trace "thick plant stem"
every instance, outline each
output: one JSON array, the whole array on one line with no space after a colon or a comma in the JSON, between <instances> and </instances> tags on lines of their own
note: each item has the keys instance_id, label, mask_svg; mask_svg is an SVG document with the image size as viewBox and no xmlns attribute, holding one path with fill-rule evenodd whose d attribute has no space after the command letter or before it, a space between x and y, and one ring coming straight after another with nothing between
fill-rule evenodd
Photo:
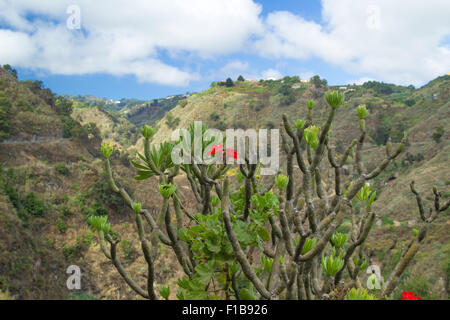
<instances>
[{"instance_id":1,"label":"thick plant stem","mask_svg":"<svg viewBox=\"0 0 450 320\"><path fill-rule=\"evenodd\" d=\"M225 225L227 235L232 245L236 258L240 264L244 273L248 279L252 282L258 292L266 299L271 299L273 298L270 292L266 289L264 285L258 277L248 261L246 256L241 247L232 226L231 219L229 213L229 185L228 178L225 178L223 190L222 209L222 215Z\"/></svg>"}]
</instances>

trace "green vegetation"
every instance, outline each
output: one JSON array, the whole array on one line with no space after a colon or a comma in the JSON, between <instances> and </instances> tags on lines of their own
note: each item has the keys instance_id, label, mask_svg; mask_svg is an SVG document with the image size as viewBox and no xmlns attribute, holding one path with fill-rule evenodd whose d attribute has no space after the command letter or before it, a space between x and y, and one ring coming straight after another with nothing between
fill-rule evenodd
<instances>
[{"instance_id":1,"label":"green vegetation","mask_svg":"<svg viewBox=\"0 0 450 320\"><path fill-rule=\"evenodd\" d=\"M187 105L188 102L187 99L183 99L181 100L180 100L178 104L183 108Z\"/></svg>"},{"instance_id":2,"label":"green vegetation","mask_svg":"<svg viewBox=\"0 0 450 320\"><path fill-rule=\"evenodd\" d=\"M67 229L67 225L63 219L59 218L56 221L56 226L59 232L63 234L66 233Z\"/></svg>"},{"instance_id":3,"label":"green vegetation","mask_svg":"<svg viewBox=\"0 0 450 320\"><path fill-rule=\"evenodd\" d=\"M365 82L362 86L367 89L371 89L377 94L384 95L388 95L392 93L393 93L392 85L393 87L393 85L375 81L367 81L369 82Z\"/></svg>"},{"instance_id":4,"label":"green vegetation","mask_svg":"<svg viewBox=\"0 0 450 320\"><path fill-rule=\"evenodd\" d=\"M166 123L167 126L172 129L175 129L178 124L179 124L181 118L175 117L171 114L167 114L165 123Z\"/></svg>"},{"instance_id":5,"label":"green vegetation","mask_svg":"<svg viewBox=\"0 0 450 320\"><path fill-rule=\"evenodd\" d=\"M1 67L4 69L11 75L15 78L17 79L18 77L17 70L15 69L11 66L8 64L6 64Z\"/></svg>"},{"instance_id":6,"label":"green vegetation","mask_svg":"<svg viewBox=\"0 0 450 320\"><path fill-rule=\"evenodd\" d=\"M376 297L368 293L366 289L359 289L353 288L346 294L345 299L346 300L377 300Z\"/></svg>"},{"instance_id":7,"label":"green vegetation","mask_svg":"<svg viewBox=\"0 0 450 320\"><path fill-rule=\"evenodd\" d=\"M70 174L70 170L69 169L65 164L61 163L57 163L56 165L55 163L55 171L59 174L66 176Z\"/></svg>"},{"instance_id":8,"label":"green vegetation","mask_svg":"<svg viewBox=\"0 0 450 320\"><path fill-rule=\"evenodd\" d=\"M435 142L438 143L441 141L441 137L444 135L445 131L443 125L439 125L435 130L433 133L432 137Z\"/></svg>"},{"instance_id":9,"label":"green vegetation","mask_svg":"<svg viewBox=\"0 0 450 320\"><path fill-rule=\"evenodd\" d=\"M11 104L10 100L6 97L2 91L0 91L0 141L9 138L10 134L10 120L9 120L11 109Z\"/></svg>"},{"instance_id":10,"label":"green vegetation","mask_svg":"<svg viewBox=\"0 0 450 320\"><path fill-rule=\"evenodd\" d=\"M327 80L325 79L321 79L318 75L314 75L310 80L310 81L314 86L315 88L319 88L323 87L327 85Z\"/></svg>"}]
</instances>

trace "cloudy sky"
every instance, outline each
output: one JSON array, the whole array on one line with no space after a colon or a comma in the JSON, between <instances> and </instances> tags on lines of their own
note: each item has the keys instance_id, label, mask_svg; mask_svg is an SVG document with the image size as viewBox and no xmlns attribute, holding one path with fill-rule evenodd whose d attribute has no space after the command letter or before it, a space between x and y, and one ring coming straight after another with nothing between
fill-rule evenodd
<instances>
[{"instance_id":1,"label":"cloudy sky","mask_svg":"<svg viewBox=\"0 0 450 320\"><path fill-rule=\"evenodd\" d=\"M117 99L133 97L147 99L181 93L205 90L212 81L243 75L247 79L278 78L287 75L298 75L304 80L317 73L331 84L361 83L370 79L399 84L420 86L432 79L450 71L450 0L310 0L306 1L292 0L265 1L239 0L46 0L0 0L0 64L9 63L18 69L20 79L42 79L47 87L58 93L89 94Z\"/></svg>"}]
</instances>

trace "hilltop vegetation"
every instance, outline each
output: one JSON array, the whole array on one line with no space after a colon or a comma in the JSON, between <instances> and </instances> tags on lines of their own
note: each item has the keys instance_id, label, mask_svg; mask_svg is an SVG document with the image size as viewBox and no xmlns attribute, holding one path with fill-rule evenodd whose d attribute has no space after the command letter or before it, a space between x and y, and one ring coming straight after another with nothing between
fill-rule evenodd
<instances>
[{"instance_id":1,"label":"hilltop vegetation","mask_svg":"<svg viewBox=\"0 0 450 320\"><path fill-rule=\"evenodd\" d=\"M160 99L147 100L129 99L122 99L118 101L86 95L82 96L76 96L66 95L66 97L74 102L76 108L87 108L96 106L119 117L124 117L137 127L141 127L144 125L152 125L163 117L166 113L179 104L182 105L187 95L176 95Z\"/></svg>"}]
</instances>

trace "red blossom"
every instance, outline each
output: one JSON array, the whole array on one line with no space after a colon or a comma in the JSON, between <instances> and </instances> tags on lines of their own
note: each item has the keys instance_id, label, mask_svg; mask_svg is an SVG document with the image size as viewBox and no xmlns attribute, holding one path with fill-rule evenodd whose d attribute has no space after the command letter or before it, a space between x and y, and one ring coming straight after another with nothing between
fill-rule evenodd
<instances>
[{"instance_id":1,"label":"red blossom","mask_svg":"<svg viewBox=\"0 0 450 320\"><path fill-rule=\"evenodd\" d=\"M217 153L223 153L223 145L213 145L211 148L211 150L207 152L207 155L214 155ZM237 159L237 153L234 149L230 148L228 148L226 152L226 154L231 156L235 159Z\"/></svg>"},{"instance_id":2,"label":"red blossom","mask_svg":"<svg viewBox=\"0 0 450 320\"><path fill-rule=\"evenodd\" d=\"M230 148L228 148L227 151L227 155L229 155L233 156L234 159L237 159L237 153L234 149Z\"/></svg>"},{"instance_id":3,"label":"red blossom","mask_svg":"<svg viewBox=\"0 0 450 320\"><path fill-rule=\"evenodd\" d=\"M210 151L207 152L208 155L215 155L215 153L223 153L223 146L221 145L213 145Z\"/></svg>"},{"instance_id":4,"label":"red blossom","mask_svg":"<svg viewBox=\"0 0 450 320\"><path fill-rule=\"evenodd\" d=\"M415 297L413 292L404 291L402 295L401 301L402 300L422 300L419 295L416 296Z\"/></svg>"}]
</instances>

